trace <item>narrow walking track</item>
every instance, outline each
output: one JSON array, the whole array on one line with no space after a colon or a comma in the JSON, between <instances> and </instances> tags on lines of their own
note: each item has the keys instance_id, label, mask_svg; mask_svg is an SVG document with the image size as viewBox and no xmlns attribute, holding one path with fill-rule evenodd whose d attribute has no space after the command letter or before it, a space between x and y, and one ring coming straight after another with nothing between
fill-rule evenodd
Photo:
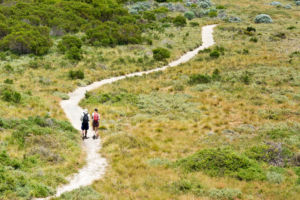
<instances>
[{"instance_id":1,"label":"narrow walking track","mask_svg":"<svg viewBox=\"0 0 300 200\"><path fill-rule=\"evenodd\" d=\"M83 109L77 105L85 96L85 92L95 89L105 84L111 83L127 77L138 76L158 71L164 70L169 67L174 67L189 60L197 54L199 50L202 50L211 46L215 43L213 37L213 28L217 25L210 25L202 27L202 45L194 50L186 53L181 57L177 60L172 62L167 66L143 72L139 72L130 74L125 76L116 77L99 81L85 87L81 87L77 89L72 93L69 94L70 98L69 100L65 100L60 103L61 107L62 107L71 123L76 129L80 130L81 127L80 116L83 111ZM62 193L76 189L83 186L91 185L94 180L100 179L103 174L105 173L105 169L107 165L106 159L101 157L99 153L98 153L101 147L101 141L97 140L93 140L91 137L93 133L91 130L88 134L89 139L83 141L87 155L87 164L84 168L80 169L78 173L73 175L69 180L70 180L69 184L62 186L57 189L56 197L60 196Z\"/></svg>"}]
</instances>

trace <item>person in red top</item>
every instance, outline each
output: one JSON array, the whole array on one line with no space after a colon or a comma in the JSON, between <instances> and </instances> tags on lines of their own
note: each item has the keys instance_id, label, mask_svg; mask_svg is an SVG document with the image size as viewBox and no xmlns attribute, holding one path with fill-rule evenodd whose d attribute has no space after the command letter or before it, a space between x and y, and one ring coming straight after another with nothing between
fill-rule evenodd
<instances>
[{"instance_id":1,"label":"person in red top","mask_svg":"<svg viewBox=\"0 0 300 200\"><path fill-rule=\"evenodd\" d=\"M93 124L93 129L95 132L95 136L94 134L93 139L98 139L98 130L100 118L100 113L99 115L98 110L97 107L92 115L93 122L92 126Z\"/></svg>"}]
</instances>

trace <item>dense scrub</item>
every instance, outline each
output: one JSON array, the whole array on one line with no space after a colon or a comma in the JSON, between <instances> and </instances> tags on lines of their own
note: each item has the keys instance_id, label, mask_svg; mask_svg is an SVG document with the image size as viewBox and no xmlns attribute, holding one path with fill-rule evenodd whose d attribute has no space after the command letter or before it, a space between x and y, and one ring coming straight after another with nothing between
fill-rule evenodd
<instances>
[{"instance_id":1,"label":"dense scrub","mask_svg":"<svg viewBox=\"0 0 300 200\"><path fill-rule=\"evenodd\" d=\"M51 118L35 116L27 119L10 119L0 118L0 125L1 133L11 130L14 130L11 136L7 136L4 140L1 136L0 149L0 169L1 173L0 180L0 189L2 198L8 198L29 199L33 197L45 197L54 194L57 186L62 183L66 182L64 176L60 171L53 168L56 165L62 164L70 159L65 154L74 155L78 155L80 148L75 141L78 141L77 131L73 128L69 122L56 120ZM9 149L16 145L23 155L13 157L9 155ZM73 149L74 152L70 154L67 149Z\"/></svg>"}]
</instances>

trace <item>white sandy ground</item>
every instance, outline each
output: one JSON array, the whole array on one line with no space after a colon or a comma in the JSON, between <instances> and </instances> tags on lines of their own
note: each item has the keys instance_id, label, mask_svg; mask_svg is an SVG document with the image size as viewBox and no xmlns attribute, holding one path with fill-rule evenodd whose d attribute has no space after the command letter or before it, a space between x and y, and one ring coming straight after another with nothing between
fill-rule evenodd
<instances>
[{"instance_id":1,"label":"white sandy ground","mask_svg":"<svg viewBox=\"0 0 300 200\"><path fill-rule=\"evenodd\" d=\"M85 87L81 87L77 89L73 92L69 94L70 99L61 101L60 104L67 116L71 123L76 129L80 130L81 126L80 116L83 111L83 109L77 105L85 96L86 91L90 91L100 87L105 84L111 83L127 77L137 76L141 76L145 74L164 70L169 67L174 67L189 60L197 54L199 50L202 50L211 46L215 43L213 37L213 28L217 25L210 25L202 27L202 45L192 51L188 52L182 56L177 60L172 62L167 66L147 71L129 74L125 76L115 77L96 82L92 84ZM107 165L106 159L99 154L99 150L101 149L101 140L92 140L93 132L90 128L88 135L89 139L83 141L87 155L87 165L81 169L75 174L68 178L69 182L67 185L63 185L58 188L56 193L53 197L59 197L62 193L73 190L79 188L83 186L91 185L94 181L99 179L105 174L105 170ZM46 200L52 198L50 197L46 198L38 198L35 200ZM91 113L92 111L88 111Z\"/></svg>"}]
</instances>

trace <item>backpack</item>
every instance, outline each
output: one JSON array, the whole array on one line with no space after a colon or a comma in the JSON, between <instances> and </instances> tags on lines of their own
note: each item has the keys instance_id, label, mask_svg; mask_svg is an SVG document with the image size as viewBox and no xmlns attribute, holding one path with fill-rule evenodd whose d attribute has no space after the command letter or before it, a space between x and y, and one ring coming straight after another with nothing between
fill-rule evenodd
<instances>
[{"instance_id":1,"label":"backpack","mask_svg":"<svg viewBox=\"0 0 300 200\"><path fill-rule=\"evenodd\" d=\"M83 119L83 123L85 123L85 124L89 122L89 120L88 113L84 113Z\"/></svg>"},{"instance_id":2,"label":"backpack","mask_svg":"<svg viewBox=\"0 0 300 200\"><path fill-rule=\"evenodd\" d=\"M98 113L94 113L94 116L93 117L94 121L98 121L99 119L99 114Z\"/></svg>"}]
</instances>

